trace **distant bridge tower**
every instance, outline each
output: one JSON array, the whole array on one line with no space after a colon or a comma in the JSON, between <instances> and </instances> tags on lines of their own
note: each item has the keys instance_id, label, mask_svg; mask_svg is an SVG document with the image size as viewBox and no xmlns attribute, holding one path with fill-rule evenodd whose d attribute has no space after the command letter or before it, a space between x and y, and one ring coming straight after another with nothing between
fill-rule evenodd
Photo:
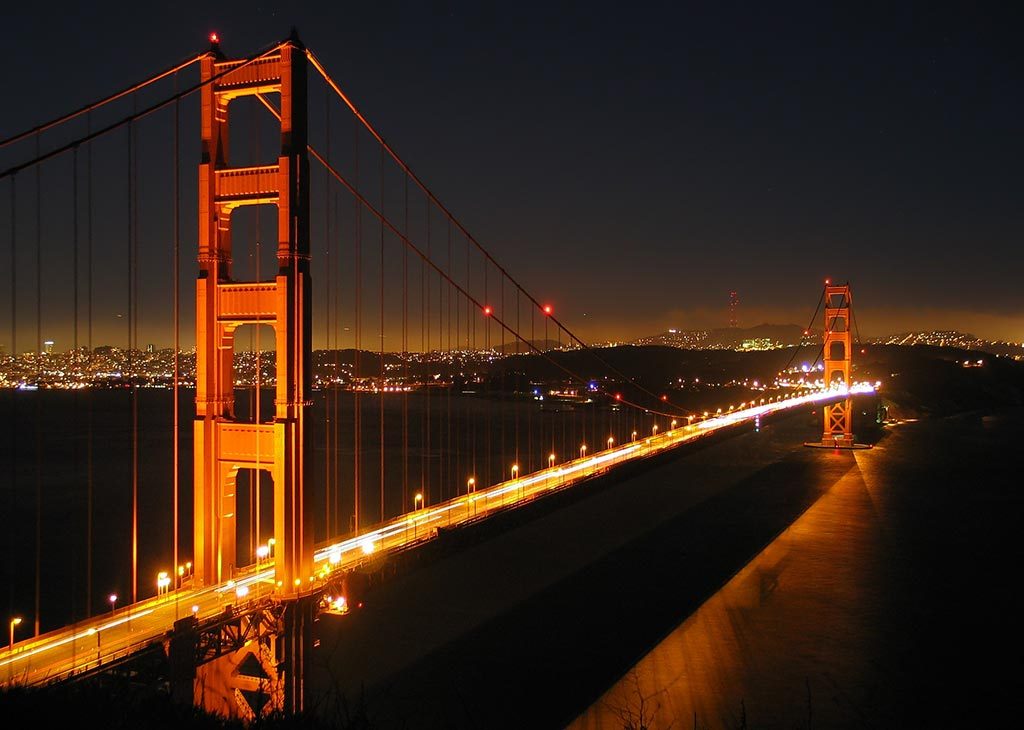
<instances>
[{"instance_id":1,"label":"distant bridge tower","mask_svg":"<svg viewBox=\"0 0 1024 730\"><path fill-rule=\"evenodd\" d=\"M826 279L823 338L824 383L829 386L838 379L849 388L851 384L851 367L852 343L850 326L852 299L849 285L833 285ZM823 406L823 428L822 444L848 448L854 445L852 429L852 400L849 396L843 400Z\"/></svg>"},{"instance_id":2,"label":"distant bridge tower","mask_svg":"<svg viewBox=\"0 0 1024 730\"><path fill-rule=\"evenodd\" d=\"M196 407L194 459L194 563L196 580L206 585L222 582L240 565L252 564L256 556L236 557L236 510L235 481L239 469L269 470L273 478L274 559L281 598L294 598L302 594L313 571L313 505L304 493L307 444L304 432L310 382L311 309L307 130L307 60L304 48L295 35L276 50L253 61L223 59L214 36L211 51L201 60L202 157L199 169L199 273L196 292ZM233 353L236 328L257 323L270 325L275 329L277 379L273 422L245 423L235 421ZM279 94L281 135L280 155L272 163L250 167L230 166L228 130L230 102L243 96ZM238 206L275 204L278 218L277 276L269 282L242 282L232 279L232 213Z\"/></svg>"}]
</instances>

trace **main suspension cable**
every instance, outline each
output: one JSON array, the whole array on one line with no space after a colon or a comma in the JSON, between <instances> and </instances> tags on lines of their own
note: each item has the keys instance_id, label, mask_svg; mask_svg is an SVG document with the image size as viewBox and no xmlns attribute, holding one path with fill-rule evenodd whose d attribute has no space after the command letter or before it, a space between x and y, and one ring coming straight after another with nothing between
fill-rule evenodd
<instances>
[{"instance_id":1,"label":"main suspension cable","mask_svg":"<svg viewBox=\"0 0 1024 730\"><path fill-rule=\"evenodd\" d=\"M385 140L382 136L342 90L313 53L307 48L306 53L309 60L327 84L378 142L394 161L417 185L430 201L439 208L474 245L491 264L514 285L521 290L536 307L544 309L546 314L560 330L565 332L568 337L610 371L646 394L662 402L666 402L651 391L628 376L610 363L566 326L506 270L437 197L422 180ZM688 416L692 411L669 403L674 408Z\"/></svg>"},{"instance_id":2,"label":"main suspension cable","mask_svg":"<svg viewBox=\"0 0 1024 730\"><path fill-rule=\"evenodd\" d=\"M204 51L181 62L144 80L112 94L98 101L86 105L70 113L38 125L32 128L10 136L0 141L0 148L53 128L78 117L87 114L121 98L144 88L184 69L199 61L207 55L210 51Z\"/></svg>"},{"instance_id":3,"label":"main suspension cable","mask_svg":"<svg viewBox=\"0 0 1024 730\"><path fill-rule=\"evenodd\" d=\"M136 110L132 114L109 124L94 132L90 131L83 136L45 153L38 152L34 158L10 167L0 173L0 180L18 172L65 153L87 142L94 140L126 125L136 122L181 99L187 97L206 86L215 82L227 75L235 72L279 50L284 43L279 41L269 48L245 59L241 64L234 66L169 97L155 103L140 111Z\"/></svg>"}]
</instances>

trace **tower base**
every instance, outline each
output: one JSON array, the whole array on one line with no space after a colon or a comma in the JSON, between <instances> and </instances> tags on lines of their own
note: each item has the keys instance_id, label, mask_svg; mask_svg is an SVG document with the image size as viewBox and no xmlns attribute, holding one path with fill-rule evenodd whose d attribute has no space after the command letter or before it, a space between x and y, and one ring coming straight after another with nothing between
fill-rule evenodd
<instances>
[{"instance_id":1,"label":"tower base","mask_svg":"<svg viewBox=\"0 0 1024 730\"><path fill-rule=\"evenodd\" d=\"M804 447L837 450L850 450L869 449L873 447L869 444L855 443L853 434L829 434L825 433L820 442L804 442Z\"/></svg>"}]
</instances>

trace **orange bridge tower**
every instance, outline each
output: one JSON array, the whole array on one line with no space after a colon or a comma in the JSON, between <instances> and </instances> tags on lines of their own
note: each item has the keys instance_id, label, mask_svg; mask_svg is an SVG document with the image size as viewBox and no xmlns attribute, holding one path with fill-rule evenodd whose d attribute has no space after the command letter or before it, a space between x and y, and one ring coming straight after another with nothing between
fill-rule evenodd
<instances>
[{"instance_id":1,"label":"orange bridge tower","mask_svg":"<svg viewBox=\"0 0 1024 730\"><path fill-rule=\"evenodd\" d=\"M852 344L850 325L852 300L849 285L833 285L826 281L824 299L823 357L824 367L824 381L827 387L838 381L847 387L851 386L851 366ZM852 427L852 402L849 396L840 401L824 405L822 445L849 448L854 446Z\"/></svg>"},{"instance_id":2,"label":"orange bridge tower","mask_svg":"<svg viewBox=\"0 0 1024 730\"><path fill-rule=\"evenodd\" d=\"M239 469L269 470L273 481L274 561L281 598L299 598L313 569L313 506L304 491L307 448L304 427L310 389L311 303L309 222L309 176L307 148L307 56L296 35L274 50L250 60L226 60L215 43L201 63L202 156L199 168L199 200L198 277L196 291L196 418L194 426L194 576L201 586L229 580L237 566L253 563L253 555L241 560L236 555L236 514L235 481ZM259 423L240 422L235 419L233 354L235 332L240 326L270 324L275 332L277 377L273 420ZM245 96L264 97L279 94L280 124L280 154L272 163L237 168L230 165L228 123L232 101ZM232 214L236 208L249 205L275 205L278 219L277 275L269 281L236 281L232 276Z\"/></svg>"}]
</instances>

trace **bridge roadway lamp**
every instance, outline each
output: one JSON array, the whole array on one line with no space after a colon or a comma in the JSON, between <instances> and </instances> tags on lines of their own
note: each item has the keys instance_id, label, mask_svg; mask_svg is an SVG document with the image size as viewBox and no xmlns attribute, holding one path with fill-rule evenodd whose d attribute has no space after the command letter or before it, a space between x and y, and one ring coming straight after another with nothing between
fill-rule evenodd
<instances>
[{"instance_id":1,"label":"bridge roadway lamp","mask_svg":"<svg viewBox=\"0 0 1024 730\"><path fill-rule=\"evenodd\" d=\"M422 493L416 493L414 497L414 512L422 508L423 501L423 497ZM414 541L417 537L418 525L414 515L412 519L414 530Z\"/></svg>"},{"instance_id":2,"label":"bridge roadway lamp","mask_svg":"<svg viewBox=\"0 0 1024 730\"><path fill-rule=\"evenodd\" d=\"M582 444L580 448L580 459L584 458L587 450L587 448L586 444Z\"/></svg>"},{"instance_id":3,"label":"bridge roadway lamp","mask_svg":"<svg viewBox=\"0 0 1024 730\"><path fill-rule=\"evenodd\" d=\"M113 617L115 611L116 603L118 599L118 595L113 593L109 595L108 600L111 605L111 616Z\"/></svg>"},{"instance_id":4,"label":"bridge roadway lamp","mask_svg":"<svg viewBox=\"0 0 1024 730\"><path fill-rule=\"evenodd\" d=\"M553 468L556 459L556 455L554 453L550 453L548 458L549 466L549 468Z\"/></svg>"},{"instance_id":5,"label":"bridge roadway lamp","mask_svg":"<svg viewBox=\"0 0 1024 730\"><path fill-rule=\"evenodd\" d=\"M9 622L9 685L13 683L13 661L12 657L13 653L14 637L15 627L22 623L22 617L12 617Z\"/></svg>"}]
</instances>

